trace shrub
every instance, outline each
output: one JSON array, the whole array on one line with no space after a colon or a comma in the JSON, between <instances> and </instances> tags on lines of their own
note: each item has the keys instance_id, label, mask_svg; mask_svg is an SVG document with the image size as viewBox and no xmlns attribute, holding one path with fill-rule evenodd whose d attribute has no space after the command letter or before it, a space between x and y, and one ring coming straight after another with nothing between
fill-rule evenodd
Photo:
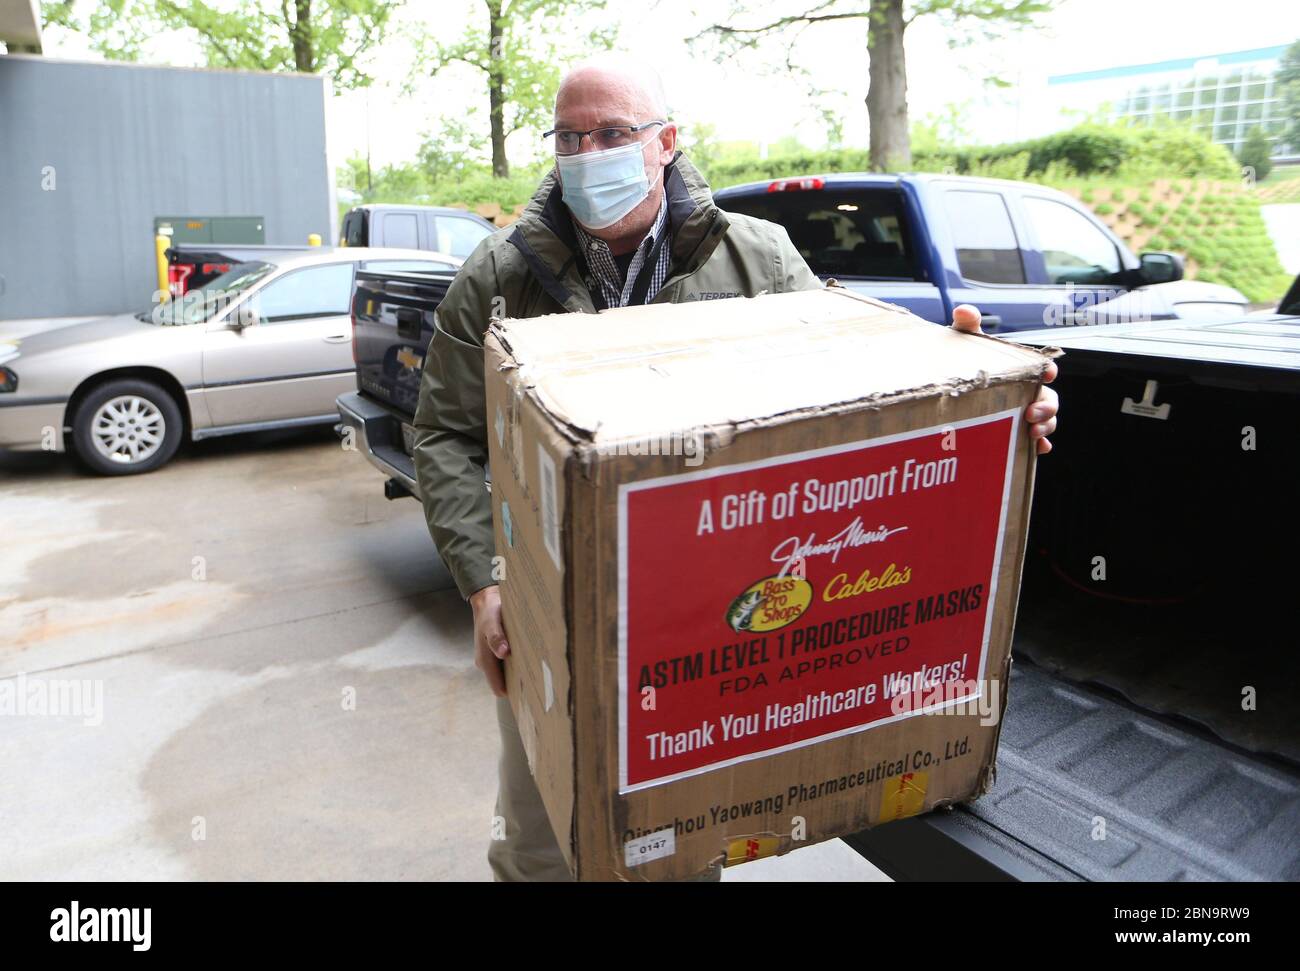
<instances>
[{"instance_id":1,"label":"shrub","mask_svg":"<svg viewBox=\"0 0 1300 971\"><path fill-rule=\"evenodd\" d=\"M1271 152L1273 147L1271 142L1261 127L1255 126L1248 133L1237 156L1242 166L1251 166L1254 170L1254 177L1257 182L1266 178L1272 170Z\"/></svg>"}]
</instances>

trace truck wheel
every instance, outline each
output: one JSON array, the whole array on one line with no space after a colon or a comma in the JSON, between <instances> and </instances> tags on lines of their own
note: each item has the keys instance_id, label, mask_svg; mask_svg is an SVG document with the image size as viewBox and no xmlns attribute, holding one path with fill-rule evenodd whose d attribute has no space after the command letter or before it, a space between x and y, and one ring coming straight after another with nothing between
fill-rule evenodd
<instances>
[{"instance_id":1,"label":"truck wheel","mask_svg":"<svg viewBox=\"0 0 1300 971\"><path fill-rule=\"evenodd\" d=\"M110 381L92 390L80 404L73 419L73 447L78 458L93 471L105 475L125 475L152 471L170 460L179 446L183 423L178 405L170 394L154 383L138 379L122 379Z\"/></svg>"}]
</instances>

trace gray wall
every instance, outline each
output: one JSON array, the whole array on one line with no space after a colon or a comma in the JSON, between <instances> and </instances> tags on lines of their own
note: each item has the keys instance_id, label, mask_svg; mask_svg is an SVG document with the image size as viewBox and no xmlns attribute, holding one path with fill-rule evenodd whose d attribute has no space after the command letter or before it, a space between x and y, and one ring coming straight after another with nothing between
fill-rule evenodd
<instances>
[{"instance_id":1,"label":"gray wall","mask_svg":"<svg viewBox=\"0 0 1300 971\"><path fill-rule=\"evenodd\" d=\"M157 283L152 235L155 215L262 215L268 244L305 244L310 233L320 233L328 244L334 235L333 178L326 160L324 81L318 77L67 62L34 57L0 56L0 319L101 314L148 308ZM43 170L53 166L55 190L42 189Z\"/></svg>"}]
</instances>

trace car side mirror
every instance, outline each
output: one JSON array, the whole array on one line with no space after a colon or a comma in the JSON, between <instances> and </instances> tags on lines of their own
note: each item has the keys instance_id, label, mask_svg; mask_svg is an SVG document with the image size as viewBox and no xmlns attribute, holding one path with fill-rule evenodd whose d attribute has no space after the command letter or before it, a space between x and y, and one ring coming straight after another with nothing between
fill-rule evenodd
<instances>
[{"instance_id":1,"label":"car side mirror","mask_svg":"<svg viewBox=\"0 0 1300 971\"><path fill-rule=\"evenodd\" d=\"M245 303L233 311L226 323L226 327L238 333L249 327L261 322L259 315Z\"/></svg>"},{"instance_id":2,"label":"car side mirror","mask_svg":"<svg viewBox=\"0 0 1300 971\"><path fill-rule=\"evenodd\" d=\"M1184 260L1179 254L1166 252L1147 252L1140 255L1140 274L1145 284L1158 284L1178 281L1184 278Z\"/></svg>"}]
</instances>

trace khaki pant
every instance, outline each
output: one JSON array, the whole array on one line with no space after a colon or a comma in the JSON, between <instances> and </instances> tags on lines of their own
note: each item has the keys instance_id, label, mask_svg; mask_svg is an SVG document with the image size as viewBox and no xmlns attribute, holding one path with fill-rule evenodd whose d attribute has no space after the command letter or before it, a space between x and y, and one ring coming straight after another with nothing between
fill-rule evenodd
<instances>
[{"instance_id":1,"label":"khaki pant","mask_svg":"<svg viewBox=\"0 0 1300 971\"><path fill-rule=\"evenodd\" d=\"M499 765L499 789L495 812L505 823L505 839L492 841L488 851L488 861L496 881L573 881L560 849L539 792L531 774L515 720L507 698L497 698L496 702L502 749ZM720 880L721 870L717 868L690 882L714 882Z\"/></svg>"},{"instance_id":2,"label":"khaki pant","mask_svg":"<svg viewBox=\"0 0 1300 971\"><path fill-rule=\"evenodd\" d=\"M517 724L507 698L496 698L502 750L499 765L499 789L495 813L504 820L506 839L492 841L488 851L488 859L495 881L573 881L560 850L540 795L529 768Z\"/></svg>"}]
</instances>

